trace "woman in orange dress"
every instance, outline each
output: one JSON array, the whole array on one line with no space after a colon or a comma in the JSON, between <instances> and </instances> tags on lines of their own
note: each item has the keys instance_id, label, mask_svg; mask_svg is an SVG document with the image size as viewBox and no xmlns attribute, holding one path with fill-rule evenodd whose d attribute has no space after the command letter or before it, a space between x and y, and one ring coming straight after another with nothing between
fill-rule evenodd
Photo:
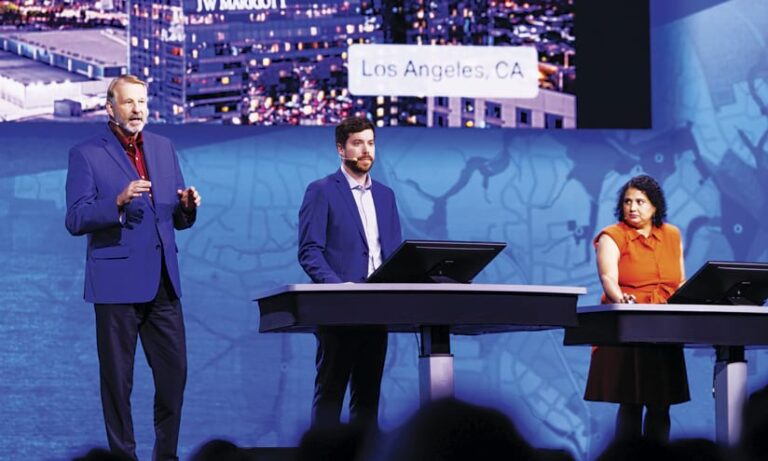
<instances>
[{"instance_id":1,"label":"woman in orange dress","mask_svg":"<svg viewBox=\"0 0 768 461\"><path fill-rule=\"evenodd\" d=\"M664 222L666 215L666 200L659 184L650 176L642 175L633 178L624 185L619 194L615 213L619 222L602 230L595 238L598 270L604 291L602 303L626 303L663 304L684 281L684 263L680 231L674 226ZM620 403L616 423L616 437L622 439L644 436L661 441L668 440L670 428L669 406L690 400L684 357L682 347L673 345L640 345L636 346L599 347L593 350L585 394L586 400ZM643 422L643 406L647 412Z\"/></svg>"}]
</instances>

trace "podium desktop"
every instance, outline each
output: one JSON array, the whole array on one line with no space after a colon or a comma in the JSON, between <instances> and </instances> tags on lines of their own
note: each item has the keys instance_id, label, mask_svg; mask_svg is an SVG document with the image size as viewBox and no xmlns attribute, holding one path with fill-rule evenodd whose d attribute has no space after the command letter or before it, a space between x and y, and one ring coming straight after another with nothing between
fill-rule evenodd
<instances>
[{"instance_id":1,"label":"podium desktop","mask_svg":"<svg viewBox=\"0 0 768 461\"><path fill-rule=\"evenodd\" d=\"M469 282L505 247L504 243L486 242L406 241L370 278L370 283L342 284L298 284L279 287L256 296L260 311L260 332L312 332L319 326L385 326L389 332L416 332L420 334L419 376L421 400L425 401L453 395L453 356L450 350L450 334L479 334L550 329L576 325L576 306L578 295L587 293L584 288L576 287L456 283L456 280ZM396 283L398 273L402 274L405 283ZM433 282L452 280L443 284ZM415 283L426 280L433 283Z\"/></svg>"},{"instance_id":2,"label":"podium desktop","mask_svg":"<svg viewBox=\"0 0 768 461\"><path fill-rule=\"evenodd\" d=\"M746 398L747 364L744 357L745 346L768 347L768 309L762 306L768 296L768 263L707 262L668 300L669 304L608 304L578 308L578 327L567 327L564 341L565 345L610 345L633 344L679 344L689 347L714 346L716 353L714 372L716 439L721 442L736 443L740 433L741 409Z\"/></svg>"}]
</instances>

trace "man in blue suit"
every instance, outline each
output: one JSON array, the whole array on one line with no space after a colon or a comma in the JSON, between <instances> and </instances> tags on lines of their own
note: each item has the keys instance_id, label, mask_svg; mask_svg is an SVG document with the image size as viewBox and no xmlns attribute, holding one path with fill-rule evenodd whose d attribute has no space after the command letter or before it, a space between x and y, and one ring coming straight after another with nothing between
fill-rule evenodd
<instances>
[{"instance_id":1,"label":"man in blue suit","mask_svg":"<svg viewBox=\"0 0 768 461\"><path fill-rule=\"evenodd\" d=\"M155 389L154 416L156 440L153 452L153 460L176 460L182 403L187 371L185 333L180 299L181 293L174 229L186 229L193 225L201 199L194 187L185 187L176 152L168 139L143 131L147 115L147 88L144 82L133 76L126 75L114 79L109 86L106 108L111 121L97 136L70 149L66 189L67 203L66 226L71 235L87 235L87 243L84 298L95 305L97 345L100 369L101 397L108 441L112 451L136 460L130 402L137 337L140 337L154 379Z\"/></svg>"},{"instance_id":2,"label":"man in blue suit","mask_svg":"<svg viewBox=\"0 0 768 461\"><path fill-rule=\"evenodd\" d=\"M354 117L343 120L336 128L336 148L343 164L337 172L310 184L307 188L299 214L299 263L315 283L336 283L363 282L401 243L401 228L394 194L391 189L371 179L369 174L375 159L375 130L371 122L363 118ZM387 346L387 331L383 328L328 327L317 330L316 376L312 412L312 427L328 427L338 424L346 387L350 384L350 422L376 428L381 381Z\"/></svg>"}]
</instances>

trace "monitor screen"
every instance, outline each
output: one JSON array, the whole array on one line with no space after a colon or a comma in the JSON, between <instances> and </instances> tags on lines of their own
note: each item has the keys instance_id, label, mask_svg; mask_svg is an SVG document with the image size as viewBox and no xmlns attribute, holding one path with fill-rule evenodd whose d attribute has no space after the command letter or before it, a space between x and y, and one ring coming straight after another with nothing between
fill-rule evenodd
<instances>
[{"instance_id":1,"label":"monitor screen","mask_svg":"<svg viewBox=\"0 0 768 461\"><path fill-rule=\"evenodd\" d=\"M506 247L506 243L492 242L434 241L425 241L405 240L395 251L366 281L373 283L470 283L479 272Z\"/></svg>"},{"instance_id":2,"label":"monitor screen","mask_svg":"<svg viewBox=\"0 0 768 461\"><path fill-rule=\"evenodd\" d=\"M734 305L763 305L768 297L768 263L734 262L722 262L710 261L706 263L673 294L667 302L671 304L711 304Z\"/></svg>"}]
</instances>

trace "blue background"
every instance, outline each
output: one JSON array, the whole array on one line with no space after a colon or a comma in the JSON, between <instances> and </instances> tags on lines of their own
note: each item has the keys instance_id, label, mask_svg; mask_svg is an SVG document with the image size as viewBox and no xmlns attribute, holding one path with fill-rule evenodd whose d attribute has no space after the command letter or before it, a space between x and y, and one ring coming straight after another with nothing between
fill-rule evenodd
<instances>
[{"instance_id":1,"label":"blue background","mask_svg":"<svg viewBox=\"0 0 768 461\"><path fill-rule=\"evenodd\" d=\"M406 238L504 240L509 247L476 281L482 283L523 283L586 286L590 292L579 303L596 304L600 293L591 240L599 228L611 223L617 188L630 177L644 171L662 181L670 206L669 220L683 230L688 275L708 259L768 261L768 3L759 0L652 2L652 79L654 130L573 131L380 129L375 177L396 190ZM204 198L197 225L179 235L190 368L181 437L181 453L185 457L210 437L222 436L245 446L294 446L308 425L313 379L314 338L310 335L259 334L254 294L277 285L307 281L296 261L297 212L306 184L338 168L331 128L256 128L209 126L153 126L149 129L174 139L188 184L197 185ZM67 459L105 441L100 409L92 307L81 300L85 241L69 236L63 227L67 148L96 131L92 124L0 124L0 313L0 457L7 459ZM590 350L585 347L563 347L561 331L459 337L454 343L457 395L469 401L492 405L510 414L536 446L566 448L583 460L594 459L612 435L615 406L582 401ZM385 430L395 427L418 407L417 347L414 335L392 335L383 385L381 419ZM692 402L673 407L673 437L714 437L714 407L711 393L713 354L709 349L686 350ZM134 419L141 458L149 458L152 440L152 386L149 371L139 352L135 380ZM748 350L750 390L768 383L767 354ZM606 56L606 72L632 72L632 56Z\"/></svg>"}]
</instances>

